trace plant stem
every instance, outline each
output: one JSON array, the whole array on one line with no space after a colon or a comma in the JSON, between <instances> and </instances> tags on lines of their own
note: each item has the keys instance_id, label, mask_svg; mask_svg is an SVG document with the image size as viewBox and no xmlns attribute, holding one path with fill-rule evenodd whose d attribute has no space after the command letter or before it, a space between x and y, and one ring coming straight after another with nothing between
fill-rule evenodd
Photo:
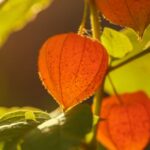
<instances>
[{"instance_id":1,"label":"plant stem","mask_svg":"<svg viewBox=\"0 0 150 150\"><path fill-rule=\"evenodd\" d=\"M101 27L100 23L99 14L96 8L95 1L93 0L89 0L90 12L91 27L92 29L92 37L95 39L100 40L101 32ZM96 93L94 97L94 101L93 105L94 111L94 115L98 115L99 117L100 105L100 101L102 97L102 89L99 89Z\"/></svg>"},{"instance_id":2,"label":"plant stem","mask_svg":"<svg viewBox=\"0 0 150 150\"><path fill-rule=\"evenodd\" d=\"M150 53L150 47L148 48L145 50L144 50L141 52L133 56L118 64L109 68L108 72L114 71L115 70L133 61L134 60L135 60L149 53Z\"/></svg>"},{"instance_id":3,"label":"plant stem","mask_svg":"<svg viewBox=\"0 0 150 150\"><path fill-rule=\"evenodd\" d=\"M80 35L84 34L85 30L85 26L88 14L88 1L86 0L84 0L84 8L82 20L78 30L78 34L82 34Z\"/></svg>"},{"instance_id":4,"label":"plant stem","mask_svg":"<svg viewBox=\"0 0 150 150\"><path fill-rule=\"evenodd\" d=\"M90 19L91 23L92 35L93 39L100 40L101 32L101 26L100 21L99 14L96 7L95 2L94 0L87 0L89 1L90 13ZM96 93L95 93L93 105L93 113L95 117L99 117L101 105L101 101L103 96L103 83L102 85ZM92 133L93 131L93 136L89 144L89 149L95 150L97 147L97 143L96 139L97 127L99 118L98 120L97 118L97 121L93 124L93 128Z\"/></svg>"},{"instance_id":5,"label":"plant stem","mask_svg":"<svg viewBox=\"0 0 150 150\"><path fill-rule=\"evenodd\" d=\"M123 104L123 102L120 96L117 91L115 86L109 74L107 76L110 83L112 87L114 94L116 95L117 99L120 104Z\"/></svg>"},{"instance_id":6,"label":"plant stem","mask_svg":"<svg viewBox=\"0 0 150 150\"><path fill-rule=\"evenodd\" d=\"M99 88L97 92L95 94L93 100L93 107L94 111L93 109L94 113L93 111L94 115L99 116L100 112L101 100L102 100L104 91L103 92L103 87L102 87L100 88Z\"/></svg>"},{"instance_id":7,"label":"plant stem","mask_svg":"<svg viewBox=\"0 0 150 150\"><path fill-rule=\"evenodd\" d=\"M100 20L99 14L96 8L95 1L93 0L89 0L90 12L91 27L92 29L92 37L95 39L100 40L101 33L101 29Z\"/></svg>"}]
</instances>

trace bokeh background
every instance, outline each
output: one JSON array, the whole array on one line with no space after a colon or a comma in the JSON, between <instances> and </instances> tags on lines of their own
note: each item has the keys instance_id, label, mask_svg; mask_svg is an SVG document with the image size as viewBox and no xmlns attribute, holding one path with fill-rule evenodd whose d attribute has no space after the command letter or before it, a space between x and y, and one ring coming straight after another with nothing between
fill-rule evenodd
<instances>
[{"instance_id":1,"label":"bokeh background","mask_svg":"<svg viewBox=\"0 0 150 150\"><path fill-rule=\"evenodd\" d=\"M31 106L41 108L44 110L48 110L50 111L54 109L58 106L56 103L43 87L39 79L38 74L37 61L39 50L44 41L49 37L56 34L68 32L77 32L79 25L81 21L83 10L83 0L54 0L50 7L41 12L33 21L28 24L20 31L13 33L9 38L2 48L0 48L0 106L4 106L8 107L15 106ZM109 25L109 23L103 20L103 25ZM91 27L90 26L88 21L87 28Z\"/></svg>"}]
</instances>

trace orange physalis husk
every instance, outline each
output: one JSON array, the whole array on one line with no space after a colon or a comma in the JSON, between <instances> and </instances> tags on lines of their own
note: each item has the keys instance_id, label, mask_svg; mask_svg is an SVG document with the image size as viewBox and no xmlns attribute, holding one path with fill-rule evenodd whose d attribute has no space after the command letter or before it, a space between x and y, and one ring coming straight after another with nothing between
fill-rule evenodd
<instances>
[{"instance_id":1,"label":"orange physalis husk","mask_svg":"<svg viewBox=\"0 0 150 150\"><path fill-rule=\"evenodd\" d=\"M48 91L60 105L65 110L71 107L76 105L84 100L93 94L98 88L102 83L104 77L108 66L108 56L106 51L104 47L97 41L90 38L73 33L68 33L66 34L57 35L48 39L44 44L40 51L39 59L38 63L39 69L39 73L44 85Z\"/></svg>"},{"instance_id":2,"label":"orange physalis husk","mask_svg":"<svg viewBox=\"0 0 150 150\"><path fill-rule=\"evenodd\" d=\"M138 32L140 36L142 36L145 29L150 23L150 0L95 0L98 8L106 18L116 24L133 28L136 32Z\"/></svg>"},{"instance_id":3,"label":"orange physalis husk","mask_svg":"<svg viewBox=\"0 0 150 150\"><path fill-rule=\"evenodd\" d=\"M123 101L120 104L116 96L112 96L107 98L103 100L102 105L101 115L100 115L104 120L99 123L97 135L97 139L110 150L142 150L145 148L149 141L150 135L150 100L144 92L138 91L140 92L131 93L120 95L120 99Z\"/></svg>"}]
</instances>

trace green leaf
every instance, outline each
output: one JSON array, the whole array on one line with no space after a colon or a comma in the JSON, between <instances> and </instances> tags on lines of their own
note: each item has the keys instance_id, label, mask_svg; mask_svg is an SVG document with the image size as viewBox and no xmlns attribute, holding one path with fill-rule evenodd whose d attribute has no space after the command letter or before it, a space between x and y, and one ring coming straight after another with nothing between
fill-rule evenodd
<instances>
[{"instance_id":1,"label":"green leaf","mask_svg":"<svg viewBox=\"0 0 150 150\"><path fill-rule=\"evenodd\" d=\"M26 117L26 113L29 111L31 112L31 110L18 110L19 111L15 111L7 113L2 116L1 115L0 122L0 141L9 141L13 140L18 139L23 136L26 132L34 128L38 125L49 119L50 119L49 114L46 113L41 111L32 111L32 112L34 116L34 121L33 119L27 120Z\"/></svg>"},{"instance_id":2,"label":"green leaf","mask_svg":"<svg viewBox=\"0 0 150 150\"><path fill-rule=\"evenodd\" d=\"M84 138L87 133L91 130L92 124L92 117L91 108L87 105L82 105L82 104L75 107L69 111L65 114L52 119L47 122L46 122L41 125L37 127L39 128L34 130L28 134L27 134L22 145L22 150L42 150L40 149L49 150L72 150L70 149L75 150L81 149L79 148L84 145Z\"/></svg>"},{"instance_id":3,"label":"green leaf","mask_svg":"<svg viewBox=\"0 0 150 150\"><path fill-rule=\"evenodd\" d=\"M147 48L149 44L150 40L150 24L146 29L142 38L142 39L138 36L136 32L130 28L127 28L121 31L121 32L127 36L130 40L133 46L133 51L131 52L130 56L131 55L135 55L134 54L135 52L139 51L138 52L143 50ZM132 54L132 53L133 52L133 54Z\"/></svg>"},{"instance_id":4,"label":"green leaf","mask_svg":"<svg viewBox=\"0 0 150 150\"><path fill-rule=\"evenodd\" d=\"M1 113L0 122L0 150L10 150L8 149L15 150L21 150L20 147L21 142L20 140L24 134L34 128L38 125L49 119L51 119L50 118L49 114L45 113L46 112L38 111L40 110L35 108L29 107L20 108L16 107L10 108L0 107L0 115Z\"/></svg>"},{"instance_id":5,"label":"green leaf","mask_svg":"<svg viewBox=\"0 0 150 150\"><path fill-rule=\"evenodd\" d=\"M150 54L148 54L148 55L134 61L129 64L126 65L110 73L110 75L118 93L133 92L140 90L141 90L145 91L150 97ZM113 94L113 91L108 79L107 77L105 85L105 90L111 94Z\"/></svg>"},{"instance_id":6,"label":"green leaf","mask_svg":"<svg viewBox=\"0 0 150 150\"><path fill-rule=\"evenodd\" d=\"M129 63L111 72L110 75L118 93L133 92L140 90L145 91L150 97L150 53ZM127 35L130 39L133 45L134 49L131 53L122 59L120 60L114 61L112 64L112 66L114 66L119 63L120 63L133 56L140 52L141 52L147 48L150 42L150 25L146 30L144 34L143 39L139 39L136 34L135 32L130 29L123 30L122 32ZM109 94L113 94L113 91L110 83L107 77L105 84L105 92L106 90Z\"/></svg>"},{"instance_id":7,"label":"green leaf","mask_svg":"<svg viewBox=\"0 0 150 150\"><path fill-rule=\"evenodd\" d=\"M36 117L34 113L35 112L29 111L25 113L25 119L27 120L31 120L36 121Z\"/></svg>"},{"instance_id":8,"label":"green leaf","mask_svg":"<svg viewBox=\"0 0 150 150\"><path fill-rule=\"evenodd\" d=\"M0 107L0 117L5 114L9 112L12 112L20 110L28 111L32 110L30 111L42 111L40 109L31 107L9 107L11 108L5 107Z\"/></svg>"},{"instance_id":9,"label":"green leaf","mask_svg":"<svg viewBox=\"0 0 150 150\"><path fill-rule=\"evenodd\" d=\"M25 26L28 22L35 18L35 17L38 13L49 5L52 1L53 0L5 0L1 3L0 4L0 46L4 43L10 34L14 31L19 30Z\"/></svg>"},{"instance_id":10,"label":"green leaf","mask_svg":"<svg viewBox=\"0 0 150 150\"><path fill-rule=\"evenodd\" d=\"M132 45L132 44L127 36L121 32L115 30L110 28L106 28L105 26L101 39L103 45L104 45L108 52L110 56L114 57L115 58L120 58L124 57L127 53L131 52L133 48Z\"/></svg>"}]
</instances>

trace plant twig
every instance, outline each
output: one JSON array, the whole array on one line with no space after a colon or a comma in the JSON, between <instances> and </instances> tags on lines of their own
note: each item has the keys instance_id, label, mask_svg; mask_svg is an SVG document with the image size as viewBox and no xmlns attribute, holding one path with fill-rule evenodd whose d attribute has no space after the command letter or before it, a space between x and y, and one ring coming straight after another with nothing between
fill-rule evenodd
<instances>
[{"instance_id":1,"label":"plant twig","mask_svg":"<svg viewBox=\"0 0 150 150\"><path fill-rule=\"evenodd\" d=\"M101 101L103 97L104 92L104 88L103 85L105 84L102 84L102 87L98 89L98 90L95 94L93 100L93 111L94 115L99 116L100 113Z\"/></svg>"},{"instance_id":2,"label":"plant twig","mask_svg":"<svg viewBox=\"0 0 150 150\"><path fill-rule=\"evenodd\" d=\"M96 8L95 1L93 0L89 0L90 12L91 27L92 29L92 37L95 39L100 40L101 32L101 27L100 23L99 14ZM102 88L101 88L95 93L93 107L94 115L95 115L99 116L100 108L100 102L102 98Z\"/></svg>"},{"instance_id":3,"label":"plant twig","mask_svg":"<svg viewBox=\"0 0 150 150\"><path fill-rule=\"evenodd\" d=\"M101 32L101 27L99 14L96 8L95 1L93 0L89 0L90 12L90 16L92 31L92 37L95 39L100 40Z\"/></svg>"},{"instance_id":4,"label":"plant twig","mask_svg":"<svg viewBox=\"0 0 150 150\"><path fill-rule=\"evenodd\" d=\"M92 35L93 39L100 40L101 32L101 26L100 21L99 14L96 7L95 2L95 0L87 0L89 1L90 13L90 19L91 23ZM103 97L103 93L104 93L103 89L104 81L102 85L99 89L95 94L94 97L93 108L93 112L94 116L95 116L99 117L101 105L101 101ZM97 130L98 120L93 124L93 128L92 131L93 135L91 140L88 146L90 147L88 148L94 150L97 149L97 145L96 136Z\"/></svg>"},{"instance_id":5,"label":"plant twig","mask_svg":"<svg viewBox=\"0 0 150 150\"><path fill-rule=\"evenodd\" d=\"M148 48L147 49L142 51L143 52L140 52L137 54L133 56L118 64L109 68L108 72L111 72L129 63L145 55L149 53L150 55L150 47Z\"/></svg>"},{"instance_id":6,"label":"plant twig","mask_svg":"<svg viewBox=\"0 0 150 150\"><path fill-rule=\"evenodd\" d=\"M80 35L84 34L85 30L85 26L88 14L88 1L86 0L84 0L84 8L82 20L78 30L78 34L82 34Z\"/></svg>"},{"instance_id":7,"label":"plant twig","mask_svg":"<svg viewBox=\"0 0 150 150\"><path fill-rule=\"evenodd\" d=\"M123 104L121 97L119 95L113 82L112 79L109 74L107 76L110 83L112 87L113 91L117 98L120 104Z\"/></svg>"}]
</instances>

